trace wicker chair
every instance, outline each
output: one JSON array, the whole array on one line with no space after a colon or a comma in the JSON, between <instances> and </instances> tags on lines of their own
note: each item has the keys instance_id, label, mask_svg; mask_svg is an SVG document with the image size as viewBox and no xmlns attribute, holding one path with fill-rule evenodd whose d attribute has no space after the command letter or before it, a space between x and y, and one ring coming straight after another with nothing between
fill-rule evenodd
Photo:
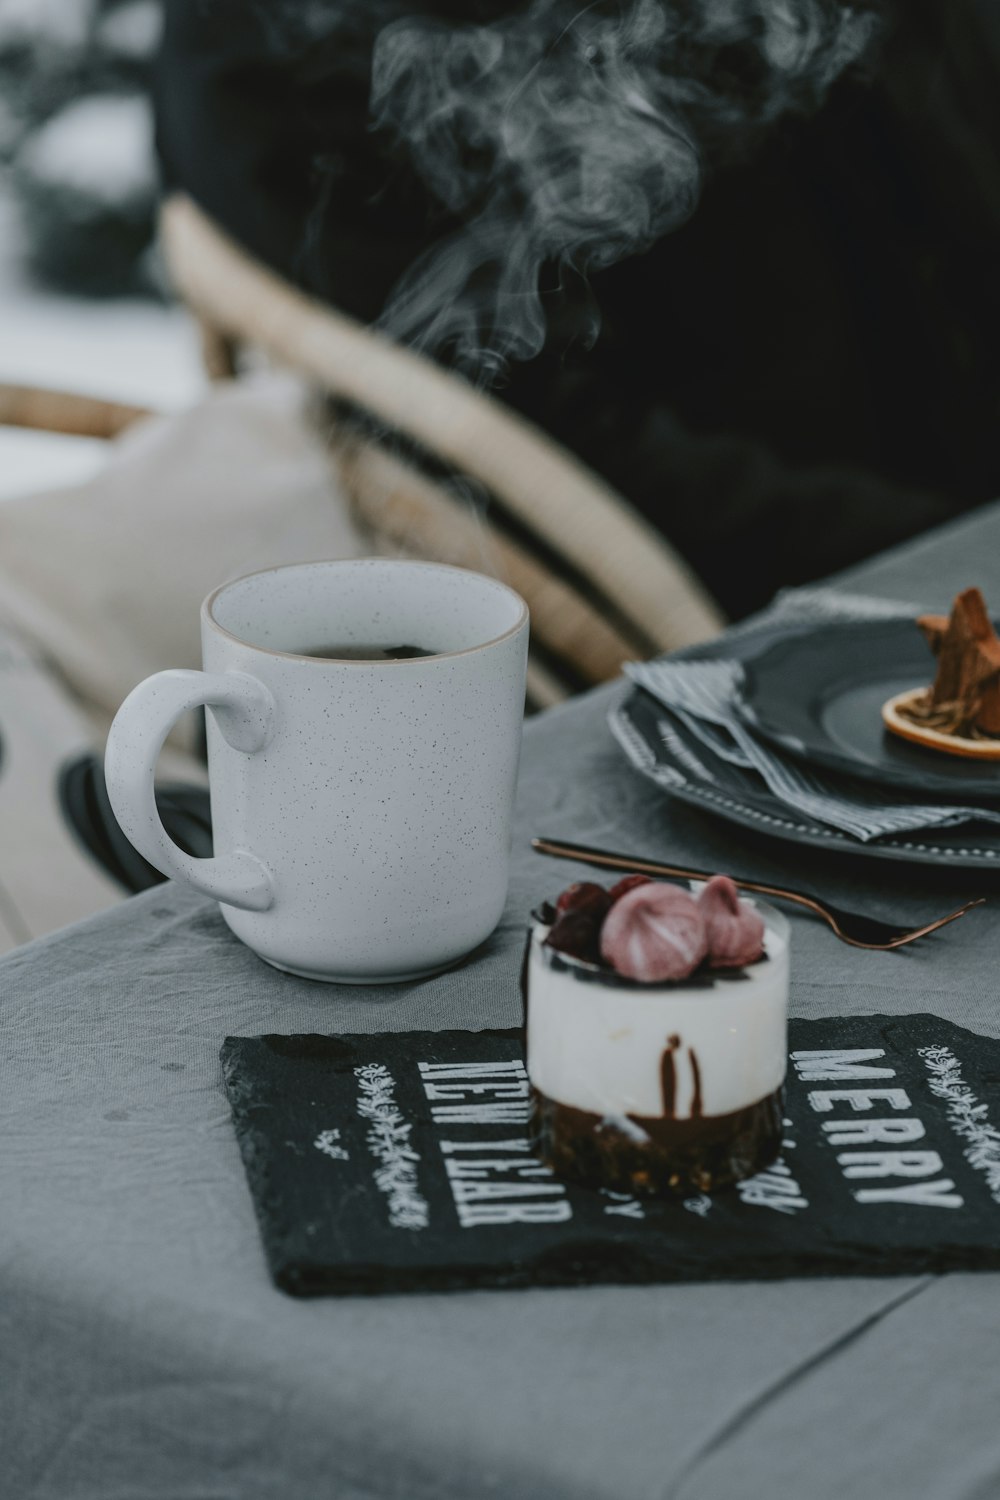
<instances>
[{"instance_id":1,"label":"wicker chair","mask_svg":"<svg viewBox=\"0 0 1000 1500\"><path fill-rule=\"evenodd\" d=\"M237 246L190 199L174 195L162 208L162 238L174 286L200 322L206 370L216 380L236 375L239 351L250 347L305 377L323 398L324 430L357 523L369 534L373 550L450 562L501 576L526 598L533 618L528 700L534 708L550 705L581 689L614 678L624 662L713 637L725 623L720 610L676 551L610 487L532 425L443 369L296 290ZM0 423L110 439L146 413L143 408L65 393L0 384Z\"/></svg>"},{"instance_id":2,"label":"wicker chair","mask_svg":"<svg viewBox=\"0 0 1000 1500\"><path fill-rule=\"evenodd\" d=\"M58 390L0 382L0 426L6 425L65 435L111 440L136 421L151 414L148 408Z\"/></svg>"},{"instance_id":3,"label":"wicker chair","mask_svg":"<svg viewBox=\"0 0 1000 1500\"><path fill-rule=\"evenodd\" d=\"M364 413L368 436L360 436L357 422L332 419L326 428L356 516L379 549L455 563L502 576L525 597L531 610L533 643L528 697L541 706L617 675L623 662L712 637L724 624L721 611L674 549L607 484L529 423L435 364L298 291L236 245L188 198L177 195L165 202L160 227L173 286L200 320L207 369L218 378L235 373L239 347L249 345L304 376L331 401L332 409ZM371 438L373 425L385 437Z\"/></svg>"}]
</instances>

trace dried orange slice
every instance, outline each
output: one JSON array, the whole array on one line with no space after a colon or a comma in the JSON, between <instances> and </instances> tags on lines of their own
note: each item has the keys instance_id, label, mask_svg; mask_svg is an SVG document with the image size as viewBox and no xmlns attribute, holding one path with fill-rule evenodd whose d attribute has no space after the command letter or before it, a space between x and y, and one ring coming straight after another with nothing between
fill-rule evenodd
<instances>
[{"instance_id":1,"label":"dried orange slice","mask_svg":"<svg viewBox=\"0 0 1000 1500\"><path fill-rule=\"evenodd\" d=\"M1000 761L1000 739L989 738L976 739L950 734L920 724L905 714L905 708L925 694L926 687L904 691L888 700L882 705L881 716L887 729L902 738L932 750L982 761Z\"/></svg>"}]
</instances>

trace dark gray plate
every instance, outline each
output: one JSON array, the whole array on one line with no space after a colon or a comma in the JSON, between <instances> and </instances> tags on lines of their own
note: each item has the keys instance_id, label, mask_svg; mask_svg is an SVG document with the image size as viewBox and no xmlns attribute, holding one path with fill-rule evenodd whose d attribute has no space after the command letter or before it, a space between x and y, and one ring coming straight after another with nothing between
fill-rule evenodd
<instances>
[{"instance_id":1,"label":"dark gray plate","mask_svg":"<svg viewBox=\"0 0 1000 1500\"><path fill-rule=\"evenodd\" d=\"M672 720L672 748L668 748L659 727L666 714L654 698L637 688L611 716L611 728L633 765L670 796L740 826L806 846L884 860L975 869L1000 869L1000 827L972 823L945 830L917 831L907 837L888 837L867 843L794 812L768 792L762 781L711 757L712 780L701 780L685 757L684 729ZM703 746L691 744L701 762L709 760Z\"/></svg>"},{"instance_id":2,"label":"dark gray plate","mask_svg":"<svg viewBox=\"0 0 1000 1500\"><path fill-rule=\"evenodd\" d=\"M756 657L745 662L744 716L761 735L801 759L885 785L943 799L1000 799L1000 764L969 761L907 743L883 729L879 708L892 695L930 683L935 672L934 660L914 622L905 619L870 622L827 623L810 630L795 626Z\"/></svg>"}]
</instances>

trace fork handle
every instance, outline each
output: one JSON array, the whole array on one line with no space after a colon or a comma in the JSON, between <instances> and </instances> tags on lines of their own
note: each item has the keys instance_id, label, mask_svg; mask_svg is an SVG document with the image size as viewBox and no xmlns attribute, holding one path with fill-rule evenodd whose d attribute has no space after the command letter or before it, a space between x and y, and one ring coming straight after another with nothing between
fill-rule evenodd
<instances>
[{"instance_id":1,"label":"fork handle","mask_svg":"<svg viewBox=\"0 0 1000 1500\"><path fill-rule=\"evenodd\" d=\"M537 837L531 840L532 847L539 853L608 869L685 879L709 880L712 872L670 865L659 861L638 859L564 841ZM777 887L761 882L732 877L737 888L797 904L829 921L829 914L819 902L803 893Z\"/></svg>"}]
</instances>

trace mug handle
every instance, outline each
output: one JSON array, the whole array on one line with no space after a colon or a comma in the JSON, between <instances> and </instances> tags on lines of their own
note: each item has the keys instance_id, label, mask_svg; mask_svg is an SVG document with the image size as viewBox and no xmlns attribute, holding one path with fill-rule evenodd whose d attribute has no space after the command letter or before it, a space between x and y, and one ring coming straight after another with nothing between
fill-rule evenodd
<instances>
[{"instance_id":1,"label":"mug handle","mask_svg":"<svg viewBox=\"0 0 1000 1500\"><path fill-rule=\"evenodd\" d=\"M105 755L105 772L109 800L120 825L132 844L154 867L207 896L243 910L265 911L274 903L273 877L265 864L248 850L238 849L209 859L189 856L169 837L159 817L154 796L154 771L162 746L178 718L185 712L203 706L211 708L224 739L235 750L249 755L265 747L271 735L275 705L270 691L252 675L238 672L211 673L173 668L154 675L139 684L123 702L110 728Z\"/></svg>"}]
</instances>

